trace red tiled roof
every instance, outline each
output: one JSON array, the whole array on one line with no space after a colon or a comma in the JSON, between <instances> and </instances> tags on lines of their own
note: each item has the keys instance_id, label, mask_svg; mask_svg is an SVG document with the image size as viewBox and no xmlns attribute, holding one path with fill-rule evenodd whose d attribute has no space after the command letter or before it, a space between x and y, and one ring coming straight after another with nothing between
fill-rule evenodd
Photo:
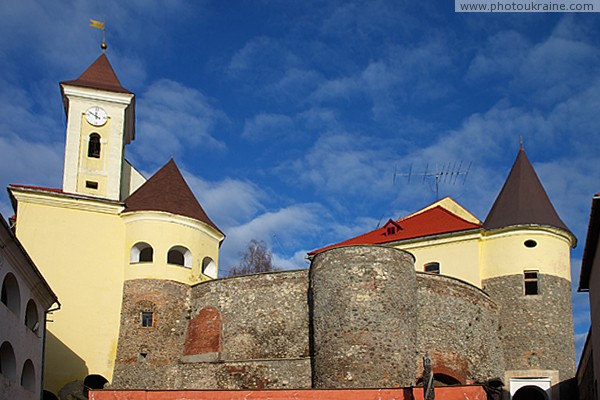
<instances>
[{"instance_id":1,"label":"red tiled roof","mask_svg":"<svg viewBox=\"0 0 600 400\"><path fill-rule=\"evenodd\" d=\"M192 218L203 222L214 228L221 233L220 229L212 222L203 209L190 189L174 161L172 159L125 200L126 208L123 212L140 211L161 211Z\"/></svg>"},{"instance_id":2,"label":"red tiled roof","mask_svg":"<svg viewBox=\"0 0 600 400\"><path fill-rule=\"evenodd\" d=\"M309 252L310 256L332 248L351 245L377 244L381 244L424 237L436 235L475 229L479 229L481 225L467 221L453 213L440 206L436 206L423 212L416 214L394 221L390 220L382 227L361 235L342 242ZM391 228L388 233L388 228Z\"/></svg>"},{"instance_id":3,"label":"red tiled roof","mask_svg":"<svg viewBox=\"0 0 600 400\"><path fill-rule=\"evenodd\" d=\"M75 86L98 89L121 93L132 93L121 85L106 55L103 52L76 80L67 81L60 83Z\"/></svg>"}]
</instances>

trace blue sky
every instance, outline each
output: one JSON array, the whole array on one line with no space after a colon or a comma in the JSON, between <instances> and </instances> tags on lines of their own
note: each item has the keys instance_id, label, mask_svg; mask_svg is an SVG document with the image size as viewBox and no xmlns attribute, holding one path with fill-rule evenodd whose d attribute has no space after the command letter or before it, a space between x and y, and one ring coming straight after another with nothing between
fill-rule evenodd
<instances>
[{"instance_id":1,"label":"blue sky","mask_svg":"<svg viewBox=\"0 0 600 400\"><path fill-rule=\"evenodd\" d=\"M573 280L576 288L592 195L600 191L600 169L597 158L600 151L600 27L598 14L456 14L452 1L183 1L45 1L0 1L0 110L0 186L16 183L61 187L65 121L57 82L76 78L100 53L101 32L88 26L90 18L106 21L109 58L123 85L137 94L137 138L127 149L127 158L148 177L173 156L208 214L227 235L219 260L222 272L239 259L239 253L251 238L264 240L274 252L275 263L284 268L306 267L305 252L375 228L380 219L399 218L436 200L433 180L393 178L394 172L421 172L452 163L472 164L467 179L440 185L440 196L450 195L481 219L486 216L516 156L521 135L527 152L559 214L580 240L572 255ZM581 346L588 328L587 294L574 294L574 314L577 344ZM0 193L0 210L6 217L12 212L6 193Z\"/></svg>"}]
</instances>

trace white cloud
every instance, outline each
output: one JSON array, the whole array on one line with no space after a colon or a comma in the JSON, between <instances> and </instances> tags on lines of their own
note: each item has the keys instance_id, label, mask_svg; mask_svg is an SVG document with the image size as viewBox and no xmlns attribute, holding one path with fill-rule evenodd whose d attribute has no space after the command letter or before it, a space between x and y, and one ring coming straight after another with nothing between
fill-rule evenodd
<instances>
[{"instance_id":1,"label":"white cloud","mask_svg":"<svg viewBox=\"0 0 600 400\"><path fill-rule=\"evenodd\" d=\"M516 31L510 30L506 31L501 31L489 37L485 46L480 49L469 65L467 72L467 77L474 80L479 81L485 80L489 82L491 78L498 78L498 76L511 76L517 71L523 62L531 48L531 44L528 39Z\"/></svg>"},{"instance_id":2,"label":"white cloud","mask_svg":"<svg viewBox=\"0 0 600 400\"><path fill-rule=\"evenodd\" d=\"M371 103L371 113L374 120L387 124L397 118L397 114L405 110L406 105L422 104L426 101L435 100L446 97L454 91L449 79L453 74L454 68L452 57L444 38L434 35L410 46L396 45L386 45L378 52L377 59L370 59L359 69L340 73L326 80L321 80L318 87L309 97L309 101L314 104L327 103L342 107L366 99Z\"/></svg>"},{"instance_id":3,"label":"white cloud","mask_svg":"<svg viewBox=\"0 0 600 400\"><path fill-rule=\"evenodd\" d=\"M394 166L385 163L390 156L382 145L366 137L344 133L322 135L306 153L304 158L286 163L281 167L280 172L311 186L320 193L343 194L347 196L360 195L365 197L378 196L383 191L389 191L391 187L391 178L386 180L384 173Z\"/></svg>"},{"instance_id":4,"label":"white cloud","mask_svg":"<svg viewBox=\"0 0 600 400\"><path fill-rule=\"evenodd\" d=\"M251 182L227 178L217 182L211 182L195 176L188 172L184 172L187 181L202 206L209 216L227 235L230 228L246 222L265 209L263 203L268 197L261 189Z\"/></svg>"},{"instance_id":5,"label":"white cloud","mask_svg":"<svg viewBox=\"0 0 600 400\"><path fill-rule=\"evenodd\" d=\"M226 269L239 261L239 255L245 248L250 239L264 240L277 256L278 261L288 257L284 254L290 254L293 250L295 255L299 250L294 251L306 241L307 237L317 235L324 226L322 217L324 212L321 206L314 204L298 204L260 214L246 223L230 227L227 232L227 237L221 249L221 259L220 264L222 269ZM292 268L290 261L285 266ZM295 268L301 268L305 265L299 265ZM296 262L298 257L294 255Z\"/></svg>"},{"instance_id":6,"label":"white cloud","mask_svg":"<svg viewBox=\"0 0 600 400\"><path fill-rule=\"evenodd\" d=\"M227 70L232 77L242 78L244 82L250 84L258 82L277 82L286 75L282 72L299 64L298 58L281 44L279 40L265 36L259 36L251 39L239 50L231 57Z\"/></svg>"},{"instance_id":7,"label":"white cloud","mask_svg":"<svg viewBox=\"0 0 600 400\"><path fill-rule=\"evenodd\" d=\"M522 34L512 30L500 31L489 38L486 45L474 57L467 72L467 77L477 82L499 82L510 82L499 88L507 95L514 98L525 97L529 105L551 106L583 90L589 85L590 76L597 75L600 58L600 52L590 40L588 35L583 33L585 24L581 24L571 16L564 16L549 35L537 42L532 42Z\"/></svg>"},{"instance_id":8,"label":"white cloud","mask_svg":"<svg viewBox=\"0 0 600 400\"><path fill-rule=\"evenodd\" d=\"M169 155L180 155L184 150L188 152L197 149L201 158L203 152L225 151L226 147L224 143L213 136L217 124L227 124L228 120L223 112L215 108L201 92L177 82L162 79L149 86L136 103L138 123L136 127L136 136L140 139L132 150L134 155L147 162L152 163L156 158L163 159Z\"/></svg>"},{"instance_id":9,"label":"white cloud","mask_svg":"<svg viewBox=\"0 0 600 400\"><path fill-rule=\"evenodd\" d=\"M61 115L54 118L48 117L36 103L36 98L29 95L24 91L0 79L0 108L5 116L0 122L0 148L2 152L0 159L0 186L5 187L9 184L24 184L48 187L61 187L64 149L64 132L58 121ZM0 211L7 217L12 215L12 209L9 205L7 193L3 190L0 195Z\"/></svg>"},{"instance_id":10,"label":"white cloud","mask_svg":"<svg viewBox=\"0 0 600 400\"><path fill-rule=\"evenodd\" d=\"M295 124L293 120L290 116L279 114L270 114L264 113L254 116L251 120L246 120L242 133L242 137L253 140L285 138L296 134Z\"/></svg>"}]
</instances>

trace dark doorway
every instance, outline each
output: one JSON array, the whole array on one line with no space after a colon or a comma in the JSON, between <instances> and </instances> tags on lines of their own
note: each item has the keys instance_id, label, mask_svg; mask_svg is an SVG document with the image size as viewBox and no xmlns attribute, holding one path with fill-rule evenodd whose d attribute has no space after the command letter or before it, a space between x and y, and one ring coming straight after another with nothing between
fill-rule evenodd
<instances>
[{"instance_id":1,"label":"dark doorway","mask_svg":"<svg viewBox=\"0 0 600 400\"><path fill-rule=\"evenodd\" d=\"M532 386L526 386L521 388L516 392L512 398L512 400L549 400L546 394L543 390L538 387Z\"/></svg>"}]
</instances>

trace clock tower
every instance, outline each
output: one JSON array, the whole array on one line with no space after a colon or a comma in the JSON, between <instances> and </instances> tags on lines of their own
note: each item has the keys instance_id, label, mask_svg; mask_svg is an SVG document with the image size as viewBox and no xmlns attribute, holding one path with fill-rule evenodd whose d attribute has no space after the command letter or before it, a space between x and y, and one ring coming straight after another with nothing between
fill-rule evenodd
<instances>
[{"instance_id":1,"label":"clock tower","mask_svg":"<svg viewBox=\"0 0 600 400\"><path fill-rule=\"evenodd\" d=\"M135 95L121 85L106 55L103 52L85 72L75 80L60 83L67 120L63 188L64 192L121 201L130 194L130 178L132 174L132 167L124 160L125 146L134 139L135 103Z\"/></svg>"}]
</instances>

